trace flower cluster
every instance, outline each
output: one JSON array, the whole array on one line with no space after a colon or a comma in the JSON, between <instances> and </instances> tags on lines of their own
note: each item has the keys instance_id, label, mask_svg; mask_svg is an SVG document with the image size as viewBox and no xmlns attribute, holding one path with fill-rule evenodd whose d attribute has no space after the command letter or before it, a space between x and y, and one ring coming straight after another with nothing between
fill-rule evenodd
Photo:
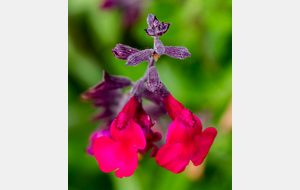
<instances>
[{"instance_id":1,"label":"flower cluster","mask_svg":"<svg viewBox=\"0 0 300 190\"><path fill-rule=\"evenodd\" d=\"M197 166L201 164L206 156L217 134L216 128L209 127L203 130L201 122L197 116L187 109L172 96L160 79L156 68L154 65L160 56L164 54L175 58L182 59L191 56L186 47L178 47L164 46L158 38L168 31L170 24L166 24L158 20L155 15L149 14L147 19L148 27L145 31L147 35L154 38L154 49L139 50L119 43L112 51L115 57L119 59L126 60L126 66L134 66L139 64L144 61L148 61L148 66L147 70L142 78L135 82L125 77L114 76L104 72L103 82L89 89L82 94L82 98L93 101L94 106L102 107L103 111L94 117L95 120L101 119L104 120L104 126L93 133L90 138L90 143L87 149L88 154L94 155L99 164L100 169L105 173L115 171L115 175L120 178L131 176L137 167L138 162L137 157L137 153L144 154L153 148L150 157L155 157L157 164L174 173L179 173L184 171L190 160ZM157 116L167 113L173 121L169 126L166 137L166 144L159 148L153 143L161 140L162 136L160 132L154 131L152 127L155 125L150 116ZM147 109L142 103L142 98L145 98L155 103L156 106ZM121 88L132 86L131 91L123 94Z\"/></svg>"}]
</instances>

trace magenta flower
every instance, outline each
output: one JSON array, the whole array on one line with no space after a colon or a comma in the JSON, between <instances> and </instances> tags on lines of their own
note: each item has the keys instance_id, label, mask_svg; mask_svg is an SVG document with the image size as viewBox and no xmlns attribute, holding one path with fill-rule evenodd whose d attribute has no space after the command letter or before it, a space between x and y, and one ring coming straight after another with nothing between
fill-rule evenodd
<instances>
[{"instance_id":1,"label":"magenta flower","mask_svg":"<svg viewBox=\"0 0 300 190\"><path fill-rule=\"evenodd\" d=\"M142 129L133 119L140 104L136 97L133 96L123 108L121 112L118 115L116 119L112 122L110 130L112 138L104 136L97 138L93 145L94 155L99 164L101 170L106 173L116 170L115 175L120 178L124 177L128 177L132 175L137 167L137 151L145 148L146 144L146 140Z\"/></svg>"},{"instance_id":2,"label":"magenta flower","mask_svg":"<svg viewBox=\"0 0 300 190\"><path fill-rule=\"evenodd\" d=\"M163 99L164 104L169 115L173 121L170 125L167 133L166 140L166 145L162 146L158 152L156 156L156 160L159 165L176 174L184 171L190 160L192 161L195 166L200 165L203 161L207 154L217 134L217 132L215 128L210 127L202 131L202 125L198 117L193 114L187 109L170 94Z\"/></svg>"}]
</instances>

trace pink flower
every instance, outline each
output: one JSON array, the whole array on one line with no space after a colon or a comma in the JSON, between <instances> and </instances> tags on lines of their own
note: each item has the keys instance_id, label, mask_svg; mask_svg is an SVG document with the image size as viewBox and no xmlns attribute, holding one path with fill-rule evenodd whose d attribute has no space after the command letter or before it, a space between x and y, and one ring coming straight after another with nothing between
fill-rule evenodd
<instances>
[{"instance_id":1,"label":"pink flower","mask_svg":"<svg viewBox=\"0 0 300 190\"><path fill-rule=\"evenodd\" d=\"M146 145L146 140L142 129L133 119L140 104L138 100L133 96L123 108L121 112L118 115L116 119L112 122L110 130L112 138L104 136L97 138L93 145L94 155L99 164L101 170L106 173L116 170L115 175L120 178L124 177L128 177L132 175L137 167L138 160L137 159L137 151L140 149L144 149Z\"/></svg>"},{"instance_id":2,"label":"pink flower","mask_svg":"<svg viewBox=\"0 0 300 190\"><path fill-rule=\"evenodd\" d=\"M162 146L158 152L156 156L156 160L159 165L166 168L176 174L184 171L190 160L192 161L195 166L200 165L203 161L207 154L217 134L217 132L215 128L210 127L202 131L202 126L201 122L198 117L193 114L187 109L170 94L163 99L164 104L169 115L173 121L170 125L167 133L166 140L166 145Z\"/></svg>"}]
</instances>

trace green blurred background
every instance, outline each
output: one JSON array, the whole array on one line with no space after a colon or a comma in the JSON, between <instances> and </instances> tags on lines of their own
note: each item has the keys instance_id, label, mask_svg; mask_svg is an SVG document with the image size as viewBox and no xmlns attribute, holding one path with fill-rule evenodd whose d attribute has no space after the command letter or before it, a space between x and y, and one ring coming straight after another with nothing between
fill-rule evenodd
<instances>
[{"instance_id":1,"label":"green blurred background","mask_svg":"<svg viewBox=\"0 0 300 190\"><path fill-rule=\"evenodd\" d=\"M68 135L68 179L69 189L75 190L84 189L110 189L119 190L126 189L131 190L148 189L163 190L168 189L189 190L196 189L219 190L232 188L232 127L231 112L232 88L232 4L231 0L170 0L140 1L140 14L133 26L125 26L122 22L124 10L117 7L107 10L100 9L101 0L68 0L68 7L68 107L69 112L68 120L69 124ZM115 177L114 173L105 174L100 170L94 157L88 156L85 152L89 136L97 127L101 126L102 122L91 122L91 117L98 109L80 99L80 94L102 80L102 71L106 70L109 74L126 76L135 81L144 75L147 65L146 61L135 67L125 66L126 61L117 59L113 55L111 51L118 43L124 44L141 50L153 47L153 38L147 36L143 29L147 28L146 18L149 13L155 14L159 20L167 23L172 22L168 32L159 38L165 46L185 46L193 56L182 60L176 59L163 55L156 64L161 80L176 99L198 116L203 123L204 128L214 127L218 130L218 134L203 164L197 167L189 165L185 172L176 175L157 165L154 158L149 159L149 152L139 161L138 167L132 177L120 179ZM167 128L171 120L167 120L163 128Z\"/></svg>"}]
</instances>

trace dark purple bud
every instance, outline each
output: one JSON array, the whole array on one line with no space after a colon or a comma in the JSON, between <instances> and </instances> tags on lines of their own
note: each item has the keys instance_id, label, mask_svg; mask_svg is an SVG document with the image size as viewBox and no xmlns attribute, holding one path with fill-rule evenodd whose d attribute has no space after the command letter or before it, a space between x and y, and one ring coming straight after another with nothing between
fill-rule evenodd
<instances>
[{"instance_id":1,"label":"dark purple bud","mask_svg":"<svg viewBox=\"0 0 300 190\"><path fill-rule=\"evenodd\" d=\"M154 50L157 54L162 55L164 53L165 49L164 45L162 43L158 38L159 37L155 37L154 42Z\"/></svg>"},{"instance_id":2,"label":"dark purple bud","mask_svg":"<svg viewBox=\"0 0 300 190\"><path fill-rule=\"evenodd\" d=\"M165 46L165 49L164 54L165 54L172 57L180 59L185 59L186 57L190 57L191 55L188 50L187 48L183 47L179 47Z\"/></svg>"},{"instance_id":3,"label":"dark purple bud","mask_svg":"<svg viewBox=\"0 0 300 190\"><path fill-rule=\"evenodd\" d=\"M124 60L127 60L128 57L133 54L140 51L141 50L138 50L134 48L124 45L120 44L117 44L115 48L111 50L116 58Z\"/></svg>"},{"instance_id":4,"label":"dark purple bud","mask_svg":"<svg viewBox=\"0 0 300 190\"><path fill-rule=\"evenodd\" d=\"M140 51L133 54L129 56L125 65L128 66L135 66L144 61L148 61L149 60L149 56L155 51L152 49L145 49L147 50Z\"/></svg>"},{"instance_id":5,"label":"dark purple bud","mask_svg":"<svg viewBox=\"0 0 300 190\"><path fill-rule=\"evenodd\" d=\"M143 29L146 31L147 35L152 37L157 36L161 36L168 31L169 27L171 23L167 23L159 22L155 15L149 14L147 18L148 27L147 29Z\"/></svg>"},{"instance_id":6,"label":"dark purple bud","mask_svg":"<svg viewBox=\"0 0 300 190\"><path fill-rule=\"evenodd\" d=\"M160 89L162 86L162 84L159 77L158 72L156 68L156 67L153 66L149 68L148 73L148 77L146 87L150 92L155 92L155 91Z\"/></svg>"},{"instance_id":7,"label":"dark purple bud","mask_svg":"<svg viewBox=\"0 0 300 190\"><path fill-rule=\"evenodd\" d=\"M82 98L85 99L97 99L109 96L111 96L111 94L116 94L116 92L112 92L111 90L122 88L126 87L131 85L132 83L130 79L126 77L122 77L110 75L105 71L104 70L103 77L103 81L94 87L91 88L81 95Z\"/></svg>"}]
</instances>

